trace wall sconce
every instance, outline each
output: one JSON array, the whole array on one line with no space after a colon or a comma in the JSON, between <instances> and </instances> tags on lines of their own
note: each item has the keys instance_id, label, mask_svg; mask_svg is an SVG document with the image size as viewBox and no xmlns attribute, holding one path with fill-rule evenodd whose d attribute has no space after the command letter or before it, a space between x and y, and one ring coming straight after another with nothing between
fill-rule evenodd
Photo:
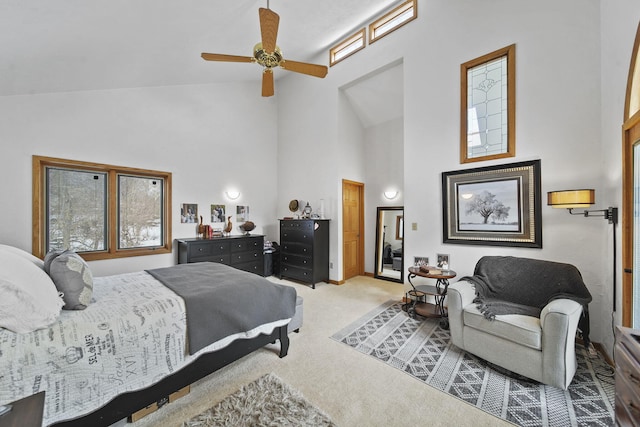
<instances>
[{"instance_id":1,"label":"wall sconce","mask_svg":"<svg viewBox=\"0 0 640 427\"><path fill-rule=\"evenodd\" d=\"M398 195L398 191L396 190L388 190L383 192L384 196L384 197L390 200L394 199Z\"/></svg>"},{"instance_id":2,"label":"wall sconce","mask_svg":"<svg viewBox=\"0 0 640 427\"><path fill-rule=\"evenodd\" d=\"M570 214L575 215L582 215L586 217L595 216L603 217L608 220L610 224L617 224L618 220L618 208L614 207L610 207L600 210L585 210L581 213L574 213L572 209L587 208L595 203L595 190L591 189L581 189L579 190L565 190L548 192L548 205L554 208L564 208L568 209Z\"/></svg>"},{"instance_id":3,"label":"wall sconce","mask_svg":"<svg viewBox=\"0 0 640 427\"><path fill-rule=\"evenodd\" d=\"M585 217L604 217L612 226L613 236L613 312L616 312L616 233L615 229L618 222L618 207L610 207L600 210L585 210L581 212L574 213L572 209L587 208L595 203L595 190L591 189L581 189L579 190L568 190L548 192L548 205L554 208L566 208L573 215L581 215Z\"/></svg>"},{"instance_id":4,"label":"wall sconce","mask_svg":"<svg viewBox=\"0 0 640 427\"><path fill-rule=\"evenodd\" d=\"M225 193L228 198L232 200L236 200L240 196L240 192L238 191L232 190L229 190L225 191Z\"/></svg>"}]
</instances>

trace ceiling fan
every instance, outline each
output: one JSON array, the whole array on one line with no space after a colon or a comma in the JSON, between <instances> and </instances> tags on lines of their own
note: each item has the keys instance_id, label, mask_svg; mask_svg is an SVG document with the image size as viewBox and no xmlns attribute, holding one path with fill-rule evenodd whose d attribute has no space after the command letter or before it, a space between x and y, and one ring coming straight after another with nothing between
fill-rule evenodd
<instances>
[{"instance_id":1,"label":"ceiling fan","mask_svg":"<svg viewBox=\"0 0 640 427\"><path fill-rule=\"evenodd\" d=\"M202 53L201 57L206 60L211 61L236 62L253 62L257 63L263 67L262 88L262 97L274 96L274 85L273 68L278 67L291 71L321 78L325 77L328 71L326 66L288 60L285 60L280 49L276 44L279 21L279 15L270 10L267 1L267 8L259 8L259 16L262 41L254 46L254 57L207 53Z\"/></svg>"}]
</instances>

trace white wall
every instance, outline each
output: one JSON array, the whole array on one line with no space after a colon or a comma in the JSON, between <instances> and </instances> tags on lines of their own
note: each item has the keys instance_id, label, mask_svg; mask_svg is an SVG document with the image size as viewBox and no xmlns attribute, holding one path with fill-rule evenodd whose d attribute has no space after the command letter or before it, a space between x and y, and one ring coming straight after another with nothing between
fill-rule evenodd
<instances>
[{"instance_id":1,"label":"white wall","mask_svg":"<svg viewBox=\"0 0 640 427\"><path fill-rule=\"evenodd\" d=\"M610 191L621 184L609 175L619 174L619 158L606 164L601 129L602 102L600 89L604 77L601 73L600 2L596 0L545 0L533 2L459 0L455 2L443 0L421 0L419 4L419 19L393 33L330 69L322 90L311 93L299 89L300 81L308 77L291 76L281 83L280 100L292 104L312 101L322 111L334 111L336 93L341 86L401 58L404 64L405 105L404 110L404 161L405 255L407 260L417 256L435 257L436 253L450 253L451 266L460 276L471 274L476 261L483 255L511 255L553 260L575 264L581 271L594 299L592 306L592 338L598 342L606 341L610 331L607 299L611 292L609 259L610 229L602 219L570 216L565 211L548 208L544 200L547 191L571 188L595 188L598 202L594 208L601 208L617 201ZM541 158L543 201L542 211L543 249L456 245L442 244L441 172ZM516 126L516 158L463 165L459 164L459 146L460 64L512 43L516 44L517 83ZM280 111L279 147L292 145L287 128L298 124L306 112L289 110L285 123ZM300 174L302 170L294 168L281 175L281 179ZM619 127L617 133L608 137L620 141ZM417 231L411 231L411 223L417 223ZM297 127L298 133L306 133L303 127ZM626 18L626 27L634 19Z\"/></svg>"},{"instance_id":2,"label":"white wall","mask_svg":"<svg viewBox=\"0 0 640 427\"><path fill-rule=\"evenodd\" d=\"M403 194L404 182L404 123L403 118L397 118L365 129L365 142L366 146L364 157L366 166L365 185L365 271L372 274L375 270L376 214L378 206L403 206L404 200ZM398 194L395 199L391 200L386 199L383 194L388 189L398 190ZM401 242L394 239L393 244L394 249L398 247ZM395 224L387 230L395 229ZM395 214L392 219L395 221Z\"/></svg>"},{"instance_id":3,"label":"white wall","mask_svg":"<svg viewBox=\"0 0 640 427\"><path fill-rule=\"evenodd\" d=\"M173 238L196 237L194 224L180 224L180 203L198 203L206 223L211 204L224 203L235 217L235 205L249 205L251 219L257 226L255 233L268 233L268 238L276 239L278 229L276 213L277 174L274 167L277 163L277 127L275 101L256 96L260 89L257 84L183 86L0 97L0 138L2 149L0 160L0 191L4 205L0 212L0 242L31 251L31 158L33 154L124 166L167 171L173 173ZM105 275L175 264L176 260L175 254L158 255L91 262L94 275ZM232 203L224 197L224 191L233 185L241 192L241 197Z\"/></svg>"}]
</instances>

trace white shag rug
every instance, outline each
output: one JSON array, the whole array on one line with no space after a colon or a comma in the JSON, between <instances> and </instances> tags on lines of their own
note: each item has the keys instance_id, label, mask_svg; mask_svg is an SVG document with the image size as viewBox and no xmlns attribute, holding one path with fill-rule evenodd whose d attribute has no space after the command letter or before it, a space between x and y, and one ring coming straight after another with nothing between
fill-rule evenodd
<instances>
[{"instance_id":1,"label":"white shag rug","mask_svg":"<svg viewBox=\"0 0 640 427\"><path fill-rule=\"evenodd\" d=\"M290 387L274 374L270 373L243 387L235 393L227 397L215 406L183 423L183 427L222 426L250 426L255 427L296 426L336 426L326 414L306 400L300 392Z\"/></svg>"}]
</instances>

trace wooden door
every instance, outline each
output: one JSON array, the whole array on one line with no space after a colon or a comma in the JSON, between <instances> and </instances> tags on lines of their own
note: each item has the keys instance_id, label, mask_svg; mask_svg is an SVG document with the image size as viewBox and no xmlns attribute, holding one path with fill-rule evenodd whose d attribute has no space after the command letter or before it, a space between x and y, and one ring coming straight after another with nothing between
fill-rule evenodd
<instances>
[{"instance_id":1,"label":"wooden door","mask_svg":"<svg viewBox=\"0 0 640 427\"><path fill-rule=\"evenodd\" d=\"M343 201L342 205L343 215L343 281L359 275L364 275L364 184L347 180L343 180Z\"/></svg>"},{"instance_id":2,"label":"wooden door","mask_svg":"<svg viewBox=\"0 0 640 427\"><path fill-rule=\"evenodd\" d=\"M622 265L623 269L622 292L622 325L635 328L640 327L640 277L637 273L640 261L640 210L636 206L640 206L640 23L639 23L633 50L628 78L625 105L623 131L623 198L622 221Z\"/></svg>"}]
</instances>

